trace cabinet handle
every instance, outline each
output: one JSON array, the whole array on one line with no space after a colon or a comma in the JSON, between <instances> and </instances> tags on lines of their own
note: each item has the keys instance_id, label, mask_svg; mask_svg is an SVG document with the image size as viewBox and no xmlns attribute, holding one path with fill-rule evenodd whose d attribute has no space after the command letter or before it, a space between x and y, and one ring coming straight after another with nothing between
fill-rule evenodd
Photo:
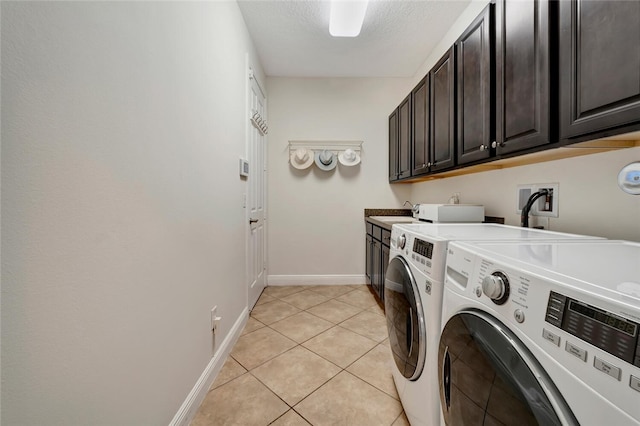
<instances>
[{"instance_id":1,"label":"cabinet handle","mask_svg":"<svg viewBox=\"0 0 640 426\"><path fill-rule=\"evenodd\" d=\"M249 222L250 224L257 223L258 221L258 219L250 219Z\"/></svg>"},{"instance_id":2,"label":"cabinet handle","mask_svg":"<svg viewBox=\"0 0 640 426\"><path fill-rule=\"evenodd\" d=\"M426 164L428 165L426 166L431 167L432 165L432 163L430 162Z\"/></svg>"},{"instance_id":3,"label":"cabinet handle","mask_svg":"<svg viewBox=\"0 0 640 426\"><path fill-rule=\"evenodd\" d=\"M493 141L491 145L492 148L496 148L497 146L497 142L495 141Z\"/></svg>"},{"instance_id":4,"label":"cabinet handle","mask_svg":"<svg viewBox=\"0 0 640 426\"><path fill-rule=\"evenodd\" d=\"M483 144L481 144L479 148L480 151L484 151L486 150L486 146Z\"/></svg>"}]
</instances>

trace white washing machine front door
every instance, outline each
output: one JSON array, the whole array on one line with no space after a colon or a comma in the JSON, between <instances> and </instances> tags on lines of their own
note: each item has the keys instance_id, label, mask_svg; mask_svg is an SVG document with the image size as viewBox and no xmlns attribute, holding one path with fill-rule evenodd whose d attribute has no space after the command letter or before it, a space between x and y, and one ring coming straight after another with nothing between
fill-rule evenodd
<instances>
[{"instance_id":1,"label":"white washing machine front door","mask_svg":"<svg viewBox=\"0 0 640 426\"><path fill-rule=\"evenodd\" d=\"M524 344L504 324L485 312L471 310L458 312L444 326L439 347L439 376L441 407L445 423L454 426L477 425L522 425L566 426L579 424L551 379Z\"/></svg>"},{"instance_id":2,"label":"white washing machine front door","mask_svg":"<svg viewBox=\"0 0 640 426\"><path fill-rule=\"evenodd\" d=\"M423 306L416 283L408 263L400 256L396 256L389 263L385 278L385 308L389 337L389 341L395 364L400 373L408 380L415 380L419 378L424 367L426 350L426 330Z\"/></svg>"}]
</instances>

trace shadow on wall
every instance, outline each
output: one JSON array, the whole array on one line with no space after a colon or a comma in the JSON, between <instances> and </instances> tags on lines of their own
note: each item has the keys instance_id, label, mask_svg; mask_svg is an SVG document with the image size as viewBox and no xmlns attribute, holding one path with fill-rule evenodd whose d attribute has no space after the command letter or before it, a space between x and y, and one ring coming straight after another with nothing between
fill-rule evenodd
<instances>
[{"instance_id":1,"label":"shadow on wall","mask_svg":"<svg viewBox=\"0 0 640 426\"><path fill-rule=\"evenodd\" d=\"M331 179L336 173L340 178L347 179L355 179L360 173L360 164L353 166L345 166L339 165L334 169L326 171L313 166L311 166L305 169L299 169L290 165L289 170L290 168L291 175L297 178L303 178L311 174L319 180L323 181Z\"/></svg>"}]
</instances>

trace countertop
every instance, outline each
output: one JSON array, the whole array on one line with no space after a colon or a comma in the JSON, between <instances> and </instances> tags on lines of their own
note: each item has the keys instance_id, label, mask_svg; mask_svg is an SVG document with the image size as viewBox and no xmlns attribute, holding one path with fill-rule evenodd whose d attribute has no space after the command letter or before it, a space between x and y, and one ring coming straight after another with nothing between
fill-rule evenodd
<instances>
[{"instance_id":1,"label":"countertop","mask_svg":"<svg viewBox=\"0 0 640 426\"><path fill-rule=\"evenodd\" d=\"M404 223L412 223L407 221L408 217L413 222L418 222L418 220L412 218L412 213L410 209L365 209L365 221L373 224L389 231L391 231L393 224ZM379 219L379 217L384 217L384 219ZM395 217L399 220L394 220Z\"/></svg>"}]
</instances>

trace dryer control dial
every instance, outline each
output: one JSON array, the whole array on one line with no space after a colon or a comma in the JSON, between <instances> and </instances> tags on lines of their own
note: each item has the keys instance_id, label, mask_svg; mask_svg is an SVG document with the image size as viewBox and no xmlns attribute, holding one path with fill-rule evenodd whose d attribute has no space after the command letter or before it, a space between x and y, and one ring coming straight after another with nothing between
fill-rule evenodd
<instances>
[{"instance_id":1,"label":"dryer control dial","mask_svg":"<svg viewBox=\"0 0 640 426\"><path fill-rule=\"evenodd\" d=\"M403 235L399 235L396 240L397 247L400 249L404 249L404 248L406 244L406 238L405 234L401 234Z\"/></svg>"},{"instance_id":2,"label":"dryer control dial","mask_svg":"<svg viewBox=\"0 0 640 426\"><path fill-rule=\"evenodd\" d=\"M510 290L509 281L506 275L502 272L496 271L484 278L482 282L482 292L495 303L499 305L504 304L508 299Z\"/></svg>"}]
</instances>

